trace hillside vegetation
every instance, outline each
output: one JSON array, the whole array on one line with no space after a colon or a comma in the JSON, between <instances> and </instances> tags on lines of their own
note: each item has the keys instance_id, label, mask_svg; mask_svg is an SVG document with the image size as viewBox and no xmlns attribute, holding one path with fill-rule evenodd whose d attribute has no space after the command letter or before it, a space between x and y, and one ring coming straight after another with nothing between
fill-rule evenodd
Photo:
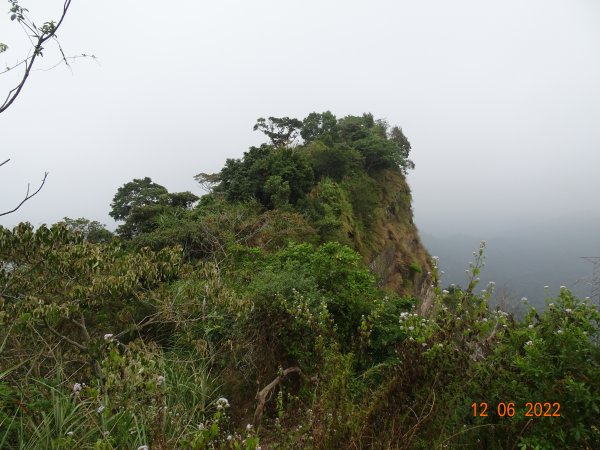
<instances>
[{"instance_id":1,"label":"hillside vegetation","mask_svg":"<svg viewBox=\"0 0 600 450\"><path fill-rule=\"evenodd\" d=\"M195 178L207 192L201 198L190 192L171 192L148 177L127 182L114 195L110 215L122 223L114 235L97 222L68 218L54 225L35 228L25 222L11 230L0 227L0 449L233 449L486 448L491 449L600 448L600 380L599 313L596 307L563 289L541 314L530 306L523 321L487 306L494 286L477 287L486 249L483 243L468 270L468 287L441 288L436 258L426 254L412 220L411 195L404 174L414 167L409 158L410 144L402 130L368 114L338 118L329 112L313 113L303 119L259 118L254 129L264 133L269 142L249 149L241 159L228 159L219 174L199 173Z\"/></svg>"}]
</instances>

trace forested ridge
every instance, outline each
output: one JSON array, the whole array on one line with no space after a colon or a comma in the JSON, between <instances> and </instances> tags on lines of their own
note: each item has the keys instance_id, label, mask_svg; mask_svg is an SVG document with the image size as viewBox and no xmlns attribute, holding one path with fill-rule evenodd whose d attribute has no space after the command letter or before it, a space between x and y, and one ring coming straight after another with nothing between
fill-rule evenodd
<instances>
[{"instance_id":1,"label":"forested ridge","mask_svg":"<svg viewBox=\"0 0 600 450\"><path fill-rule=\"evenodd\" d=\"M487 306L495 285L478 286L485 261L485 241L474 254L465 287L445 286L436 261L423 247L412 219L410 190L404 175L415 166L410 159L411 144L401 129L369 114L339 118L327 111L298 119L286 117L259 118L253 128L266 136L266 142L245 152L240 159L228 159L219 173L199 173L195 178L205 193L171 192L149 177L128 181L118 189L110 206L110 215L121 224L113 234L96 221L69 218L48 227L23 223L12 229L0 228L0 449L78 448L101 449L223 448L228 449L486 448L493 449L600 448L600 368L599 313L597 307L561 288L558 298L549 298L543 313L525 303L527 313L521 321L508 312Z\"/></svg>"}]
</instances>

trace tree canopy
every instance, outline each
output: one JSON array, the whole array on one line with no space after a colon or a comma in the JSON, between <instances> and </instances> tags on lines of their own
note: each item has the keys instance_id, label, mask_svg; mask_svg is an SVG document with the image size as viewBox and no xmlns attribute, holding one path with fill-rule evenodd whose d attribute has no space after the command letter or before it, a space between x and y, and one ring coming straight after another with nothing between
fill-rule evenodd
<instances>
[{"instance_id":1,"label":"tree canopy","mask_svg":"<svg viewBox=\"0 0 600 450\"><path fill-rule=\"evenodd\" d=\"M200 198L190 192L169 193L165 187L152 181L148 176L142 179L134 179L120 187L114 197L109 215L115 219L126 222L118 227L117 233L121 236L130 239L145 232L150 232L156 228L159 215L175 211L188 209Z\"/></svg>"},{"instance_id":2,"label":"tree canopy","mask_svg":"<svg viewBox=\"0 0 600 450\"><path fill-rule=\"evenodd\" d=\"M348 116L338 120L330 111L321 113L313 112L302 120L285 117L281 118L271 117L267 120L260 118L253 129L263 131L271 143L252 148L240 159L228 159L218 176L210 175L210 181L219 183L214 191L224 193L230 201L243 201L253 197L269 208L289 203L293 205L304 198L320 179L332 176L337 182L354 172L364 170L372 175L385 168L405 172L415 166L408 158L411 145L398 126L389 131L387 122L374 119L372 113L359 116ZM304 139L302 143L292 146L299 134ZM201 181L209 180L204 173Z\"/></svg>"}]
</instances>

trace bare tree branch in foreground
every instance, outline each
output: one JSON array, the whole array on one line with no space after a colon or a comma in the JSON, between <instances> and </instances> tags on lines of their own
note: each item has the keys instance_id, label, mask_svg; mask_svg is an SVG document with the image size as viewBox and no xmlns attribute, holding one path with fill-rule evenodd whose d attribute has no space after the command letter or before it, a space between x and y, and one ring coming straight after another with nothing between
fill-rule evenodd
<instances>
[{"instance_id":1,"label":"bare tree branch in foreground","mask_svg":"<svg viewBox=\"0 0 600 450\"><path fill-rule=\"evenodd\" d=\"M16 211L26 202L33 197L38 194L44 185L48 175L46 171L40 185L34 192L30 194L30 185L28 182L26 194L24 198L16 207L11 210L3 212L0 212L0 217L10 214ZM10 159L8 159L1 163L0 162L0 167L4 165L10 161Z\"/></svg>"},{"instance_id":2,"label":"bare tree branch in foreground","mask_svg":"<svg viewBox=\"0 0 600 450\"><path fill-rule=\"evenodd\" d=\"M38 57L43 57L43 46L49 39L54 39L57 43L65 64L69 65L60 44L56 38L56 33L61 26L71 4L71 0L65 0L61 16L57 23L53 21L47 22L40 27L36 27L34 23L26 16L27 10L18 5L17 1L12 1L11 13L12 11L11 20L17 20L23 27L28 36L33 39L33 53L24 60L16 65L24 64L25 68L21 80L14 88L10 90L5 100L0 106L0 114L8 109L20 94L30 74L35 62Z\"/></svg>"}]
</instances>

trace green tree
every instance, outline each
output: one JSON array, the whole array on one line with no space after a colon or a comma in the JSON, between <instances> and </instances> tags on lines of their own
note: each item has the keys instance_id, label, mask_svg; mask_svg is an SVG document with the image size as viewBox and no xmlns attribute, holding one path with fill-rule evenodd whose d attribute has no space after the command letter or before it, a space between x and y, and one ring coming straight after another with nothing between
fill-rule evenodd
<instances>
[{"instance_id":1,"label":"green tree","mask_svg":"<svg viewBox=\"0 0 600 450\"><path fill-rule=\"evenodd\" d=\"M141 179L135 179L119 188L113 199L110 215L117 220L126 221L118 227L117 232L121 237L128 239L153 231L158 225L157 220L162 214L175 213L189 209L200 198L188 191L176 193L169 193L165 187L154 182L148 177Z\"/></svg>"},{"instance_id":2,"label":"green tree","mask_svg":"<svg viewBox=\"0 0 600 450\"><path fill-rule=\"evenodd\" d=\"M282 201L289 191L289 203L293 205L310 191L313 185L314 175L307 155L299 150L286 147L277 148L264 144L260 147L251 147L241 160L229 159L219 175L221 182L215 192L224 192L229 201L244 201L255 198L268 208L275 207L274 201ZM277 192L276 198L272 196Z\"/></svg>"},{"instance_id":3,"label":"green tree","mask_svg":"<svg viewBox=\"0 0 600 450\"><path fill-rule=\"evenodd\" d=\"M327 110L326 112L320 113L313 112L303 119L302 124L301 136L306 144L318 139L328 144L335 142L338 142L338 132L337 117Z\"/></svg>"},{"instance_id":4,"label":"green tree","mask_svg":"<svg viewBox=\"0 0 600 450\"><path fill-rule=\"evenodd\" d=\"M358 116L347 116L339 120L338 125L340 139L344 142L351 144L358 140L366 138L371 134L371 129L374 125L374 120L372 114L364 114L362 117Z\"/></svg>"},{"instance_id":5,"label":"green tree","mask_svg":"<svg viewBox=\"0 0 600 450\"><path fill-rule=\"evenodd\" d=\"M153 182L148 176L142 179L136 179L125 184L117 190L117 192L113 198L109 215L116 220L126 220L131 214L133 209L153 205L159 204L162 196L168 194L168 190L163 186Z\"/></svg>"},{"instance_id":6,"label":"green tree","mask_svg":"<svg viewBox=\"0 0 600 450\"><path fill-rule=\"evenodd\" d=\"M264 187L266 195L270 197L270 202L274 208L280 208L288 204L290 196L291 191L289 182L283 180L281 176L277 175L273 175L268 178L267 179Z\"/></svg>"},{"instance_id":7,"label":"green tree","mask_svg":"<svg viewBox=\"0 0 600 450\"><path fill-rule=\"evenodd\" d=\"M65 216L62 221L58 223L64 224L69 231L81 235L85 241L93 243L105 243L111 241L114 235L104 227L106 226L97 221L92 221L85 218L72 219Z\"/></svg>"},{"instance_id":8,"label":"green tree","mask_svg":"<svg viewBox=\"0 0 600 450\"><path fill-rule=\"evenodd\" d=\"M391 129L389 135L389 139L397 145L399 156L400 164L403 170L405 174L407 169L414 169L415 165L409 158L411 147L410 143L406 137L403 133L401 128L396 126Z\"/></svg>"},{"instance_id":9,"label":"green tree","mask_svg":"<svg viewBox=\"0 0 600 450\"><path fill-rule=\"evenodd\" d=\"M369 172L392 167L401 167L403 161L396 145L391 141L376 134L370 134L365 137L357 140L353 144L364 158L365 169Z\"/></svg>"},{"instance_id":10,"label":"green tree","mask_svg":"<svg viewBox=\"0 0 600 450\"><path fill-rule=\"evenodd\" d=\"M188 191L184 191L186 192L168 193L166 196L166 200L167 204L175 208L187 209L191 208L194 203L199 200L199 197Z\"/></svg>"},{"instance_id":11,"label":"green tree","mask_svg":"<svg viewBox=\"0 0 600 450\"><path fill-rule=\"evenodd\" d=\"M363 162L363 157L357 150L344 143L337 143L330 145L325 145L322 141L311 142L311 143L304 147L304 151L308 153L310 157L310 161L315 174L315 179L321 179L326 177L330 177L336 181L340 181L347 175L360 168Z\"/></svg>"},{"instance_id":12,"label":"green tree","mask_svg":"<svg viewBox=\"0 0 600 450\"><path fill-rule=\"evenodd\" d=\"M297 137L302 127L302 122L297 119L286 117L280 118L270 117L267 119L259 118L253 128L254 131L258 130L264 133L270 140L272 144L277 147L291 145Z\"/></svg>"}]
</instances>

